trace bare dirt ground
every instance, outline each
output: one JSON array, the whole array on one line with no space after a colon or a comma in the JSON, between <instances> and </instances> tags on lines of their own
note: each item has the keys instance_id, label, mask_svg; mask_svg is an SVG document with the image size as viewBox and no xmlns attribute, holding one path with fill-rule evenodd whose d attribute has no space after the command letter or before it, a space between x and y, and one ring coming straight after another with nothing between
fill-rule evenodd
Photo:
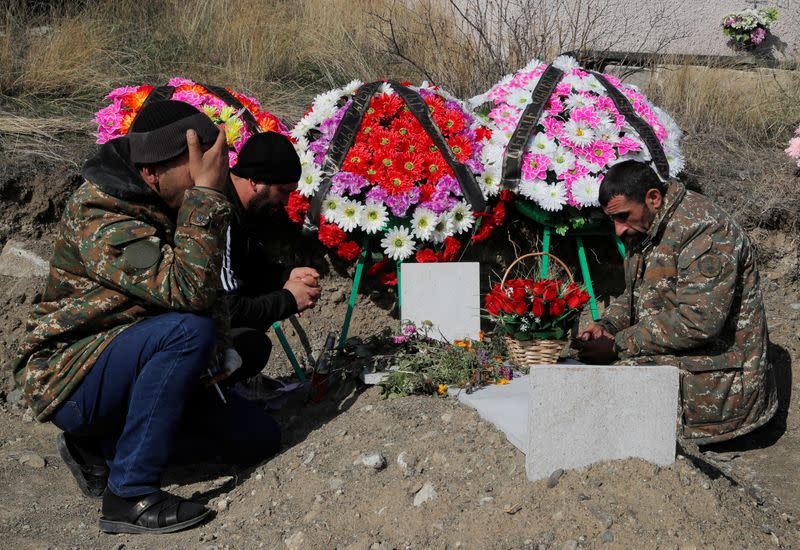
<instances>
[{"instance_id":1,"label":"bare dirt ground","mask_svg":"<svg viewBox=\"0 0 800 550\"><path fill-rule=\"evenodd\" d=\"M55 451L56 428L31 421L12 389L7 363L24 330L24 321L44 284L43 279L0 277L0 351L4 366L0 398L0 546L7 548L209 548L336 548L345 549L434 548L739 548L800 547L800 407L792 397L800 372L800 289L797 282L797 237L759 230L753 233L762 257L762 274L772 342L771 353L779 376L781 407L776 422L752 437L704 451L700 457L680 457L673 466L662 469L638 460L617 461L565 473L552 488L547 480L531 484L525 479L524 458L499 432L453 400L417 397L382 401L377 390L342 383L319 405L297 400L277 414L286 432L285 448L278 456L254 469L238 471L222 465L171 471L166 489L208 502L217 512L216 518L198 529L166 536L108 536L97 530L100 501L83 498ZM78 182L72 169L40 171L30 166L0 178L0 244L13 237L44 257L49 257L61 203ZM319 350L328 331L340 328L350 284L341 266L313 256L307 259L324 270L325 295L319 306L301 320L314 351ZM395 324L390 298L360 296L351 333L365 336ZM268 370L274 375L288 375L292 369L278 350ZM360 457L380 452L387 466L377 469L359 463ZM286 331L299 349L293 330Z\"/></svg>"}]
</instances>

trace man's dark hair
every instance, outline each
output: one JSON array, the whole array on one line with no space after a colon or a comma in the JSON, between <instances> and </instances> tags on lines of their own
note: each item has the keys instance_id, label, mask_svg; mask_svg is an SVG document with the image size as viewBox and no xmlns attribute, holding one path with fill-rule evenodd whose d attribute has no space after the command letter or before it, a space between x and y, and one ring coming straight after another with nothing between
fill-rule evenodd
<instances>
[{"instance_id":1,"label":"man's dark hair","mask_svg":"<svg viewBox=\"0 0 800 550\"><path fill-rule=\"evenodd\" d=\"M599 203L604 208L614 196L621 195L639 203L644 203L648 189L656 189L664 195L666 187L649 164L635 160L627 160L612 166L606 174L599 188Z\"/></svg>"}]
</instances>

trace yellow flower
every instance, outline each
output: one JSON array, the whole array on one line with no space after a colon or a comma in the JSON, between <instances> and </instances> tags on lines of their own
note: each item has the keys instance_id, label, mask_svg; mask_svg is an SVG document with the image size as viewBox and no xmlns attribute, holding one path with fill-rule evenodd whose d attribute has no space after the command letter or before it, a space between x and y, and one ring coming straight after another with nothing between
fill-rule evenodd
<instances>
[{"instance_id":1,"label":"yellow flower","mask_svg":"<svg viewBox=\"0 0 800 550\"><path fill-rule=\"evenodd\" d=\"M437 389L437 393L440 395L445 395L447 392L447 385L443 384L439 384Z\"/></svg>"},{"instance_id":2,"label":"yellow flower","mask_svg":"<svg viewBox=\"0 0 800 550\"><path fill-rule=\"evenodd\" d=\"M236 118L229 118L225 124L225 128L227 141L231 147L241 135L241 130L243 127L242 121Z\"/></svg>"},{"instance_id":3,"label":"yellow flower","mask_svg":"<svg viewBox=\"0 0 800 550\"><path fill-rule=\"evenodd\" d=\"M213 120L217 118L217 111L215 107L210 105L203 105L202 108L203 112L210 118Z\"/></svg>"},{"instance_id":4,"label":"yellow flower","mask_svg":"<svg viewBox=\"0 0 800 550\"><path fill-rule=\"evenodd\" d=\"M228 121L232 117L235 112L236 114L236 109L229 106L224 106L220 112L219 118L224 122Z\"/></svg>"},{"instance_id":5,"label":"yellow flower","mask_svg":"<svg viewBox=\"0 0 800 550\"><path fill-rule=\"evenodd\" d=\"M495 383L499 385L504 385L508 384L508 380L505 378L501 378Z\"/></svg>"}]
</instances>

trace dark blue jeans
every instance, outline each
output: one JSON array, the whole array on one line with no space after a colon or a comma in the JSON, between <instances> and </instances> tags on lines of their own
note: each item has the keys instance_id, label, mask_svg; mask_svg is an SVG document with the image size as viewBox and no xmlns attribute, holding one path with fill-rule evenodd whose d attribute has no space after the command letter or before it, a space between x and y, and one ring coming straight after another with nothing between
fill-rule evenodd
<instances>
[{"instance_id":1,"label":"dark blue jeans","mask_svg":"<svg viewBox=\"0 0 800 550\"><path fill-rule=\"evenodd\" d=\"M259 406L223 389L228 403L224 405L213 388L205 388L200 381L215 347L215 324L210 318L193 314L173 312L142 320L120 333L101 354L77 388L52 416L51 421L65 432L81 437L95 439L110 468L108 487L115 494L122 497L142 496L159 490L163 472L172 457L201 462L211 459L240 464L249 464L265 459L280 449L280 430L274 420Z\"/></svg>"}]
</instances>

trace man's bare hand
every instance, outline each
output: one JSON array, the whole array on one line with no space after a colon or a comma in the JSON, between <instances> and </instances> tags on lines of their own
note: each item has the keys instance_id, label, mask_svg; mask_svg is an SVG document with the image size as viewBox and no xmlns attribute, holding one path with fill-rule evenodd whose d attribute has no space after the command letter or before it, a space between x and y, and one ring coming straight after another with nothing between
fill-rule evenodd
<instances>
[{"instance_id":1,"label":"man's bare hand","mask_svg":"<svg viewBox=\"0 0 800 550\"><path fill-rule=\"evenodd\" d=\"M299 267L293 269L290 274L289 279L300 281L309 286L315 287L319 287L319 281L320 275L315 269L308 267Z\"/></svg>"},{"instance_id":2,"label":"man's bare hand","mask_svg":"<svg viewBox=\"0 0 800 550\"><path fill-rule=\"evenodd\" d=\"M585 330L580 333L576 339L586 342L602 338L603 337L608 338L613 340L613 335L606 330L601 326L595 323L592 323L587 326Z\"/></svg>"},{"instance_id":3,"label":"man's bare hand","mask_svg":"<svg viewBox=\"0 0 800 550\"><path fill-rule=\"evenodd\" d=\"M600 337L584 342L579 349L579 359L586 364L593 364L597 365L608 364L618 359L618 355L615 350L614 346L615 342L613 338L602 334Z\"/></svg>"},{"instance_id":4,"label":"man's bare hand","mask_svg":"<svg viewBox=\"0 0 800 550\"><path fill-rule=\"evenodd\" d=\"M321 295L321 291L318 286L311 286L299 280L290 278L286 283L283 288L289 290L294 297L298 308L298 313L301 313L307 309L313 308Z\"/></svg>"},{"instance_id":5,"label":"man's bare hand","mask_svg":"<svg viewBox=\"0 0 800 550\"><path fill-rule=\"evenodd\" d=\"M202 151L198 135L191 129L186 132L187 145L189 154L189 172L195 186L208 187L222 192L224 190L228 172L228 150L225 132L221 128L213 146L205 152Z\"/></svg>"}]
</instances>

